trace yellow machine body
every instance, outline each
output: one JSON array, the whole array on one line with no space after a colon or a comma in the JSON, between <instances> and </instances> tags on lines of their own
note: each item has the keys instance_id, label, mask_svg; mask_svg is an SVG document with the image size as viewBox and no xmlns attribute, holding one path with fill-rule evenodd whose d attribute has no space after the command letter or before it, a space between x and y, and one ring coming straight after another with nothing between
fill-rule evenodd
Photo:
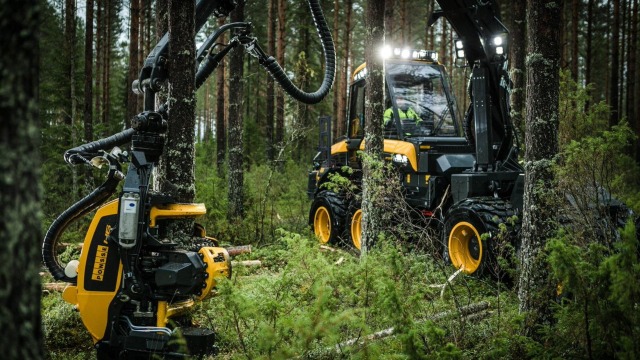
<instances>
[{"instance_id":1,"label":"yellow machine body","mask_svg":"<svg viewBox=\"0 0 640 360\"><path fill-rule=\"evenodd\" d=\"M96 343L105 337L105 330L107 329L109 308L121 285L123 271L117 243L109 240L109 236L116 226L119 203L117 199L107 203L98 209L89 227L84 241L77 271L77 284L68 286L63 293L63 299L77 308L83 323ZM217 279L221 277L229 277L231 273L230 256L224 248L216 247L204 247L199 250L208 274L202 294L192 299L171 303L158 300L156 308L156 322L158 327L165 327L170 318L183 313L192 307L195 303L211 295ZM203 215L207 212L204 204L170 204L151 207L149 224L156 226L159 219L183 218ZM205 230L199 226L200 235L205 238Z\"/></svg>"}]
</instances>

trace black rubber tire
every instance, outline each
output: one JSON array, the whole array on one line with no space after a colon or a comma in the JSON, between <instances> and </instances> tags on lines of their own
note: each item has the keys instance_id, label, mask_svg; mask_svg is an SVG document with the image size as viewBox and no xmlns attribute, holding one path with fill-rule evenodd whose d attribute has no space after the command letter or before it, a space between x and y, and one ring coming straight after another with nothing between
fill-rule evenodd
<instances>
[{"instance_id":1,"label":"black rubber tire","mask_svg":"<svg viewBox=\"0 0 640 360\"><path fill-rule=\"evenodd\" d=\"M309 224L321 243L330 244L336 244L340 238L344 238L347 207L344 198L338 194L327 190L323 190L316 195L311 206L309 216ZM316 217L321 208L326 209L329 218L330 226L328 230L329 234L324 237L320 235L320 229L316 229L315 223L317 222Z\"/></svg>"},{"instance_id":2,"label":"black rubber tire","mask_svg":"<svg viewBox=\"0 0 640 360\"><path fill-rule=\"evenodd\" d=\"M484 234L490 234L486 240L479 239L472 233L466 250L469 256L468 269L467 274L497 276L501 273L497 261L497 245L499 230L499 224L507 222L507 219L513 216L515 212L508 201L489 197L469 198L461 201L451 207L445 216L444 227L442 234L443 256L446 262L455 266L455 262L462 263L461 257L451 256L449 247L452 230L456 229L456 234L464 230L475 228L480 238ZM519 225L507 233L507 238L503 240L513 242ZM465 246L458 245L459 250Z\"/></svg>"}]
</instances>

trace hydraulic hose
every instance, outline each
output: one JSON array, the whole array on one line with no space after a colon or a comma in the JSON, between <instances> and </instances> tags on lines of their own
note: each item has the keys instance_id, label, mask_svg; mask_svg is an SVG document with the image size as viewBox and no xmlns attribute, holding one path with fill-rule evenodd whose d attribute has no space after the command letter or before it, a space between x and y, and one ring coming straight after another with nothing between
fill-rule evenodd
<instances>
[{"instance_id":1,"label":"hydraulic hose","mask_svg":"<svg viewBox=\"0 0 640 360\"><path fill-rule=\"evenodd\" d=\"M58 262L56 248L59 238L69 224L100 206L114 194L120 180L115 174L120 171L120 167L116 160L112 161L117 165L111 167L107 176L107 180L92 192L74 204L57 217L48 229L42 244L42 255L44 263L49 271L56 280L65 282L76 283L76 278L68 277L64 272L64 267ZM105 138L101 139L67 150L64 155L65 162L73 165L87 162L86 155L96 154L100 150L106 150L129 142L135 132L134 128L130 128L121 132Z\"/></svg>"},{"instance_id":2,"label":"hydraulic hose","mask_svg":"<svg viewBox=\"0 0 640 360\"><path fill-rule=\"evenodd\" d=\"M91 193L70 207L57 217L48 230L43 241L42 248L42 256L45 265L56 281L63 281L76 284L77 277L68 277L64 271L64 267L58 262L56 248L59 238L69 224L103 204L109 197L115 193L119 180L115 176L116 169L111 169L106 181Z\"/></svg>"},{"instance_id":3,"label":"hydraulic hose","mask_svg":"<svg viewBox=\"0 0 640 360\"><path fill-rule=\"evenodd\" d=\"M323 49L325 60L325 73L323 81L318 90L312 93L305 92L298 88L289 78L273 56L261 60L261 63L274 79L283 89L286 92L295 99L304 103L311 104L319 103L328 93L334 81L335 73L336 54L330 30L327 25L319 0L308 0L309 5Z\"/></svg>"},{"instance_id":4,"label":"hydraulic hose","mask_svg":"<svg viewBox=\"0 0 640 360\"><path fill-rule=\"evenodd\" d=\"M74 165L86 162L81 157L82 154L89 154L96 153L100 150L106 150L130 142L132 137L135 132L134 128L129 128L121 132L105 138L101 139L67 150L64 155L64 160L68 163Z\"/></svg>"}]
</instances>

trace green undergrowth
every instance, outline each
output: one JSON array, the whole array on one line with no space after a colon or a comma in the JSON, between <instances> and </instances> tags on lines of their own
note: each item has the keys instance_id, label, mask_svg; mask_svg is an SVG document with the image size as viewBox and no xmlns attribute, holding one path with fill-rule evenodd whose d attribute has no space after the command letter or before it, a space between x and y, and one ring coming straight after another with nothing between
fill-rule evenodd
<instances>
[{"instance_id":1,"label":"green undergrowth","mask_svg":"<svg viewBox=\"0 0 640 360\"><path fill-rule=\"evenodd\" d=\"M261 267L234 266L232 278L221 283L217 295L198 305L193 313L194 324L216 330L220 352L216 358L231 359L284 359L289 358L312 359L426 359L487 358L526 350L525 344L511 335L519 323L512 318L517 309L515 293L491 280L458 275L443 290L442 286L453 271L423 254L408 251L400 244L384 241L362 258L340 248L331 251L321 249L316 241L306 234L278 230L276 240L268 245L256 247L253 253L240 256L234 260L261 259ZM64 303L59 294L53 293L43 297L43 307L47 352L52 359L88 358L93 356L90 338L72 307ZM464 318L459 309L486 303L488 308ZM370 338L374 334L384 330L392 332L381 338Z\"/></svg>"}]
</instances>

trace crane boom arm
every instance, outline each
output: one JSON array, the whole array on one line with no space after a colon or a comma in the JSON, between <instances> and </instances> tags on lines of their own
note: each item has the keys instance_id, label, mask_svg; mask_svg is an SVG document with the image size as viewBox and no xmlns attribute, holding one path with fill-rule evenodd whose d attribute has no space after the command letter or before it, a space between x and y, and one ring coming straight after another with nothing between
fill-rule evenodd
<instances>
[{"instance_id":1,"label":"crane boom arm","mask_svg":"<svg viewBox=\"0 0 640 360\"><path fill-rule=\"evenodd\" d=\"M507 69L507 60L508 30L500 20L499 6L496 0L436 0L442 9L433 13L429 21L430 26L440 17L446 18L458 35L456 42L456 50L462 50L467 63L472 69L469 88L470 106L465 120L468 140L476 146L476 171L489 171L496 170L498 165L513 157L514 133L510 117L509 94L510 81Z\"/></svg>"}]
</instances>

